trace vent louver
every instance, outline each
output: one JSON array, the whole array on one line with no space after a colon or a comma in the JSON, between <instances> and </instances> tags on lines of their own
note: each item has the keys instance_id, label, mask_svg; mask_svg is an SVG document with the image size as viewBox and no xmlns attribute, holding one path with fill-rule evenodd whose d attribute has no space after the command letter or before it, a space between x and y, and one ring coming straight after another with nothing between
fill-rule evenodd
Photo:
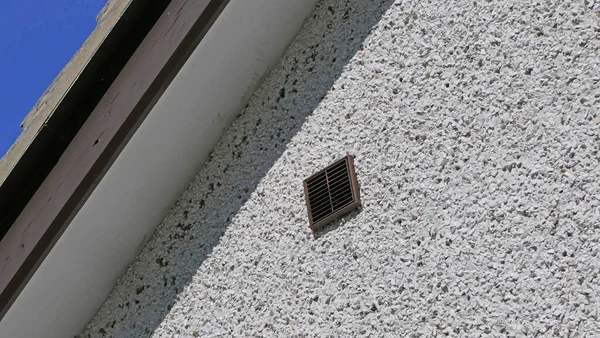
<instances>
[{"instance_id":1,"label":"vent louver","mask_svg":"<svg viewBox=\"0 0 600 338\"><path fill-rule=\"evenodd\" d=\"M360 201L357 180L354 168L354 156L348 155L319 172L311 176L304 181L305 196L309 219L309 226L314 232L331 221L347 213L356 208L360 205Z\"/></svg>"}]
</instances>

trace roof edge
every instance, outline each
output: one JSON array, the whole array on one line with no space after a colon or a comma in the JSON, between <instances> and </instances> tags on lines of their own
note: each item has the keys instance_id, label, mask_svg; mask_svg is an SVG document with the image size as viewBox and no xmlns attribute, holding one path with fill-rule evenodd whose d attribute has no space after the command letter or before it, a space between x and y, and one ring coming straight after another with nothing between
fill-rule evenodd
<instances>
[{"instance_id":1,"label":"roof edge","mask_svg":"<svg viewBox=\"0 0 600 338\"><path fill-rule=\"evenodd\" d=\"M124 26L110 33L99 60L122 63L119 67L105 69L96 65L84 71L79 79L89 79L73 86L59 106L66 111L79 111L80 106L90 111L78 127L67 131L72 133L63 149L54 146L52 155L58 156L31 194L10 225L8 231L0 241L0 261L6 262L0 269L0 319L2 318L88 198L154 105L218 17L229 1L225 0L200 0L196 1L180 0L134 0L118 24ZM54 115L56 124L48 124L48 137L53 137L56 142L66 139L53 128L72 124L63 113ZM131 41L134 32L149 24L140 42L134 45ZM116 54L130 48L134 51L125 58L114 60ZM102 79L115 75L107 85ZM96 102L88 97L101 94ZM157 12L149 13L147 5ZM154 15L159 16L152 21L147 21ZM126 39L119 43L119 37ZM0 197L6 197L1 190Z\"/></svg>"},{"instance_id":2,"label":"roof edge","mask_svg":"<svg viewBox=\"0 0 600 338\"><path fill-rule=\"evenodd\" d=\"M0 158L0 186L2 185L16 164L25 153L27 149L43 127L44 122L51 117L64 96L91 60L123 14L133 0L108 0L96 19L97 25L74 55L61 70L21 122L22 132L11 146L5 155Z\"/></svg>"},{"instance_id":3,"label":"roof edge","mask_svg":"<svg viewBox=\"0 0 600 338\"><path fill-rule=\"evenodd\" d=\"M23 124L24 130L0 162L0 211L0 239L4 236L16 218L54 166L68 145L141 42L170 2L157 0L112 0L110 6L106 7L101 21L79 50L59 74L25 119Z\"/></svg>"}]
</instances>

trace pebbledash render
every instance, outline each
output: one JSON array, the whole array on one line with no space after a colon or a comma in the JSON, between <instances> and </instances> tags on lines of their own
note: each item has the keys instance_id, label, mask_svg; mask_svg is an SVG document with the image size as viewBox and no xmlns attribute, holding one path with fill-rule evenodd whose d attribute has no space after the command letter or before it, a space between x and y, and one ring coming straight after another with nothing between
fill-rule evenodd
<instances>
[{"instance_id":1,"label":"pebbledash render","mask_svg":"<svg viewBox=\"0 0 600 338\"><path fill-rule=\"evenodd\" d=\"M399 1L323 0L241 115L233 122L204 166L122 278L80 337L323 337L538 336L591 337L600 335L600 62L599 1ZM302 181L346 154L354 154L363 207L316 233L309 230Z\"/></svg>"}]
</instances>

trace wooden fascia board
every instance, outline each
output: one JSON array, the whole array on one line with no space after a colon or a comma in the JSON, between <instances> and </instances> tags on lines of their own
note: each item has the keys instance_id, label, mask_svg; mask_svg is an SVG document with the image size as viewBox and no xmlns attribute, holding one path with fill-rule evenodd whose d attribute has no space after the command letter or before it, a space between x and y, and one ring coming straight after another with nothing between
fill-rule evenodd
<instances>
[{"instance_id":1,"label":"wooden fascia board","mask_svg":"<svg viewBox=\"0 0 600 338\"><path fill-rule=\"evenodd\" d=\"M52 170L29 201L0 243L0 315L3 316L91 193L144 119L227 4L229 0L173 0L150 31L66 149Z\"/></svg>"}]
</instances>

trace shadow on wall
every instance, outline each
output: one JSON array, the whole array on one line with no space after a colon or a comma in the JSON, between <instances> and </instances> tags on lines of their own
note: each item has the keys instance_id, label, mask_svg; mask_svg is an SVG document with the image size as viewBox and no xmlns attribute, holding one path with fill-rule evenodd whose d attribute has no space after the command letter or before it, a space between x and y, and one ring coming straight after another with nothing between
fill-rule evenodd
<instances>
[{"instance_id":1,"label":"shadow on wall","mask_svg":"<svg viewBox=\"0 0 600 338\"><path fill-rule=\"evenodd\" d=\"M255 122L251 127L236 120L221 140L191 185L202 187L201 191L188 190L176 204L174 213L186 220L180 224L172 216L167 217L115 288L107 301L80 337L150 337L166 317L185 287L192 282L192 277L216 245L234 217L262 179L285 150L286 146L302 126L305 120L315 109L340 75L344 67L361 47L371 28L377 24L387 9L393 4L393 0L331 0L321 1L296 40L285 53L278 65L255 94L239 119ZM318 238L340 225L339 221L315 234ZM302 104L294 105L296 99L302 100ZM285 109L283 102L294 109ZM356 212L344 218L353 217Z\"/></svg>"}]
</instances>

